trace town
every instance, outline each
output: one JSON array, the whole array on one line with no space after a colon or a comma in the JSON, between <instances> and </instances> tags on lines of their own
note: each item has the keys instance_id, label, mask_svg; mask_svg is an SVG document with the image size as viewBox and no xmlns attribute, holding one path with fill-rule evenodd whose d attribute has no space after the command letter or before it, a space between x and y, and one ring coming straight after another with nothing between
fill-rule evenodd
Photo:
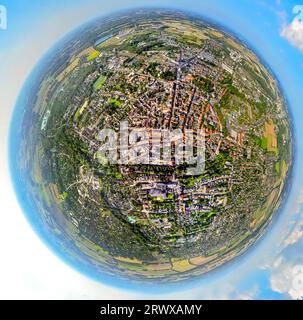
<instances>
[{"instance_id":1,"label":"town","mask_svg":"<svg viewBox=\"0 0 303 320\"><path fill-rule=\"evenodd\" d=\"M32 136L37 136L39 148L33 152L39 160L33 161L36 181L48 181L41 186L42 201L49 206L54 202L60 209L58 215L68 228L69 235L97 264L100 259L110 265L113 260L133 274L144 274L148 276L169 275L195 270L205 272L227 261L247 248L267 225L280 203L291 157L290 134L285 101L273 76L248 46L216 27L197 19L160 12L113 19L91 29L58 51L58 57L47 70L47 75L39 85L39 92L33 104L39 130Z\"/></svg>"}]
</instances>

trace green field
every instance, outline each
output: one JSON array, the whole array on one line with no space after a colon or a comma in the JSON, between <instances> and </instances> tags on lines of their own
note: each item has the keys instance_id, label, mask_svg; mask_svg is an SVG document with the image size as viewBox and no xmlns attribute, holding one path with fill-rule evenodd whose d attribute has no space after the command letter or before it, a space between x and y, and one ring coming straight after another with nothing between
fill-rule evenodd
<instances>
[{"instance_id":1,"label":"green field","mask_svg":"<svg viewBox=\"0 0 303 320\"><path fill-rule=\"evenodd\" d=\"M261 141L261 148L265 150L267 150L268 143L268 139L265 137L263 137Z\"/></svg>"},{"instance_id":2,"label":"green field","mask_svg":"<svg viewBox=\"0 0 303 320\"><path fill-rule=\"evenodd\" d=\"M95 59L100 55L100 51L96 50L95 50L87 57L87 61L89 62Z\"/></svg>"},{"instance_id":3,"label":"green field","mask_svg":"<svg viewBox=\"0 0 303 320\"><path fill-rule=\"evenodd\" d=\"M105 83L107 79L107 76L103 75L101 75L94 84L94 90L97 91L101 89Z\"/></svg>"}]
</instances>

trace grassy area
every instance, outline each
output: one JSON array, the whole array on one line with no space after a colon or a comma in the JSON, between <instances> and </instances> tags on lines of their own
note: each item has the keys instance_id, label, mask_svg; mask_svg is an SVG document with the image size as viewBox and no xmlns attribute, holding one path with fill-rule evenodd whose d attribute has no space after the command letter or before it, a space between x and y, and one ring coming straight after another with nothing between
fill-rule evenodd
<instances>
[{"instance_id":1,"label":"grassy area","mask_svg":"<svg viewBox=\"0 0 303 320\"><path fill-rule=\"evenodd\" d=\"M212 211L209 213L208 212L207 218L210 218L218 214L216 213L218 212Z\"/></svg>"},{"instance_id":2,"label":"grassy area","mask_svg":"<svg viewBox=\"0 0 303 320\"><path fill-rule=\"evenodd\" d=\"M74 122L78 122L80 117L83 113L89 104L89 100L85 100L85 101L81 107L79 107L74 116Z\"/></svg>"},{"instance_id":3,"label":"grassy area","mask_svg":"<svg viewBox=\"0 0 303 320\"><path fill-rule=\"evenodd\" d=\"M261 140L261 148L265 150L267 150L268 140L266 137L263 137Z\"/></svg>"},{"instance_id":4,"label":"grassy area","mask_svg":"<svg viewBox=\"0 0 303 320\"><path fill-rule=\"evenodd\" d=\"M119 100L115 99L114 100L113 98L109 100L110 105L115 108L117 108L121 106L121 102Z\"/></svg>"},{"instance_id":5,"label":"grassy area","mask_svg":"<svg viewBox=\"0 0 303 320\"><path fill-rule=\"evenodd\" d=\"M101 89L105 83L107 79L107 76L103 75L101 75L94 84L94 90L97 91Z\"/></svg>"},{"instance_id":6,"label":"grassy area","mask_svg":"<svg viewBox=\"0 0 303 320\"><path fill-rule=\"evenodd\" d=\"M78 121L80 117L80 109L79 107L74 116L74 122L78 122Z\"/></svg>"},{"instance_id":7,"label":"grassy area","mask_svg":"<svg viewBox=\"0 0 303 320\"><path fill-rule=\"evenodd\" d=\"M68 193L67 192L63 192L60 196L60 199L63 201L65 201L68 196Z\"/></svg>"},{"instance_id":8,"label":"grassy area","mask_svg":"<svg viewBox=\"0 0 303 320\"><path fill-rule=\"evenodd\" d=\"M282 177L284 178L287 172L288 168L286 163L285 160L282 160L281 167L280 165L281 177Z\"/></svg>"},{"instance_id":9,"label":"grassy area","mask_svg":"<svg viewBox=\"0 0 303 320\"><path fill-rule=\"evenodd\" d=\"M100 51L96 50L95 50L87 57L87 61L89 62L95 59L100 55Z\"/></svg>"},{"instance_id":10,"label":"grassy area","mask_svg":"<svg viewBox=\"0 0 303 320\"><path fill-rule=\"evenodd\" d=\"M188 260L181 260L177 261L172 261L172 265L173 265L172 269L178 272L184 272L192 269L196 267L197 266L193 266L195 265L190 264Z\"/></svg>"},{"instance_id":11,"label":"grassy area","mask_svg":"<svg viewBox=\"0 0 303 320\"><path fill-rule=\"evenodd\" d=\"M57 76L56 80L59 82L63 81L63 79L73 71L78 65L80 60L79 58L76 58L72 60L68 67L64 70Z\"/></svg>"},{"instance_id":12,"label":"grassy area","mask_svg":"<svg viewBox=\"0 0 303 320\"><path fill-rule=\"evenodd\" d=\"M261 140L261 148L268 151L268 152L272 152L278 155L278 147L274 124L271 121L270 123L266 123L265 126L264 134Z\"/></svg>"},{"instance_id":13,"label":"grassy area","mask_svg":"<svg viewBox=\"0 0 303 320\"><path fill-rule=\"evenodd\" d=\"M275 165L275 170L278 175L280 174L280 162L277 162Z\"/></svg>"}]
</instances>

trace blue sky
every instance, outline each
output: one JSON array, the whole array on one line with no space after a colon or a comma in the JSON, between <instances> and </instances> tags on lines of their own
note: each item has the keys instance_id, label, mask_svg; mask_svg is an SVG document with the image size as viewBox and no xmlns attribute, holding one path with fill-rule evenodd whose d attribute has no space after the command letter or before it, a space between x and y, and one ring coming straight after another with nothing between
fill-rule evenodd
<instances>
[{"instance_id":1,"label":"blue sky","mask_svg":"<svg viewBox=\"0 0 303 320\"><path fill-rule=\"evenodd\" d=\"M0 0L0 4L6 6L8 14L8 30L0 30L0 88L1 104L0 129L1 139L0 178L4 177L3 181L8 181L6 170L7 157L6 153L8 125L16 98L24 81L32 68L47 50L62 36L84 22L91 18L120 9L129 7L156 6L173 7L198 13L230 29L250 44L267 63L277 76L288 98L293 117L296 137L303 136L301 122L303 118L303 25L294 19L293 7L298 4L297 0L259 0L219 0L205 1L201 0L171 1L167 0L157 1L118 0L106 1L100 0L96 1L72 0L63 1L13 0ZM165 293L161 297L170 298L252 298L271 299L296 298L303 295L303 290L295 290L293 283L294 279L293 266L303 264L303 217L302 210L303 198L302 171L299 166L303 156L303 142L297 139L295 175L291 194L283 211L273 226L262 240L243 257L230 266L212 274L191 287L181 287L173 293ZM71 279L64 274L72 271L49 253L46 247L40 246L49 261L54 261L60 275L57 279L66 279L61 298L96 298L106 298L103 285L90 280L77 273ZM46 298L56 282L56 278L47 279L48 265L36 270L40 260L35 258L33 263L23 267L35 272L34 280L29 274L21 275L11 296L24 291L24 296L30 292L33 297L39 295ZM13 196L9 197L7 187L2 183L0 189L6 209L12 212L12 217L5 218L6 223L16 227L16 221L20 221L20 229L30 241L27 246L39 246L39 241L21 218L21 213ZM155 293L145 292L143 296L135 291L127 291L111 288L112 295L121 298L138 298L142 297L153 298ZM6 293L0 293L0 297L5 296L12 285L6 277L1 278L4 269L10 274L11 267L0 266L0 277L1 288L6 288ZM5 229L0 237L0 244L6 241ZM81 292L71 282L81 281Z\"/></svg>"}]
</instances>

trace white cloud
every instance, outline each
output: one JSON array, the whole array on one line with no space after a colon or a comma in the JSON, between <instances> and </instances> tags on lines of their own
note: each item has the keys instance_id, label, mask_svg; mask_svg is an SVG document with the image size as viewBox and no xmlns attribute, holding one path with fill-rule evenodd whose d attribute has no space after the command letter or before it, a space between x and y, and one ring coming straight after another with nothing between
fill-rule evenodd
<instances>
[{"instance_id":1,"label":"white cloud","mask_svg":"<svg viewBox=\"0 0 303 320\"><path fill-rule=\"evenodd\" d=\"M284 242L286 246L293 244L297 242L301 239L303 238L303 236L302 223L298 224L297 224L295 228L288 238Z\"/></svg>"},{"instance_id":2,"label":"white cloud","mask_svg":"<svg viewBox=\"0 0 303 320\"><path fill-rule=\"evenodd\" d=\"M303 212L302 208L303 202L303 189L300 188L289 212L285 218L287 222L288 230L284 235L280 235L280 241L279 245L280 251L270 264L267 258L267 264L265 268L270 271L270 286L273 291L282 294L285 298L292 299L297 299L303 296L303 290L297 290L294 287L294 267L297 265L303 265L303 256L299 254L303 248Z\"/></svg>"},{"instance_id":3,"label":"white cloud","mask_svg":"<svg viewBox=\"0 0 303 320\"><path fill-rule=\"evenodd\" d=\"M275 260L269 268L271 272L270 280L271 288L274 291L283 294L287 297L293 299L297 299L303 296L303 289L299 290L294 287L294 267L297 265L303 265L303 256L297 253L302 252L303 244L302 240L303 236L302 210L299 209L302 204L302 191L301 191L297 201L298 209L294 211L297 216L297 223L295 223L292 229L284 240L282 246L282 250L279 256Z\"/></svg>"},{"instance_id":4,"label":"white cloud","mask_svg":"<svg viewBox=\"0 0 303 320\"><path fill-rule=\"evenodd\" d=\"M294 19L290 24L286 24L283 26L280 34L283 37L292 45L297 48L303 53L303 25L298 19Z\"/></svg>"},{"instance_id":5,"label":"white cloud","mask_svg":"<svg viewBox=\"0 0 303 320\"><path fill-rule=\"evenodd\" d=\"M285 260L280 257L278 259L278 263L274 263L279 266L275 269L274 268L270 279L271 287L271 289L276 292L283 294L285 294L291 290L292 276L292 266L288 264Z\"/></svg>"},{"instance_id":6,"label":"white cloud","mask_svg":"<svg viewBox=\"0 0 303 320\"><path fill-rule=\"evenodd\" d=\"M303 296L303 292L302 288L296 288L294 284L295 276L294 269L297 264L295 262L288 259L279 257L278 267L272 269L272 273L270 279L271 289L276 292L280 293L291 299L298 299Z\"/></svg>"}]
</instances>

